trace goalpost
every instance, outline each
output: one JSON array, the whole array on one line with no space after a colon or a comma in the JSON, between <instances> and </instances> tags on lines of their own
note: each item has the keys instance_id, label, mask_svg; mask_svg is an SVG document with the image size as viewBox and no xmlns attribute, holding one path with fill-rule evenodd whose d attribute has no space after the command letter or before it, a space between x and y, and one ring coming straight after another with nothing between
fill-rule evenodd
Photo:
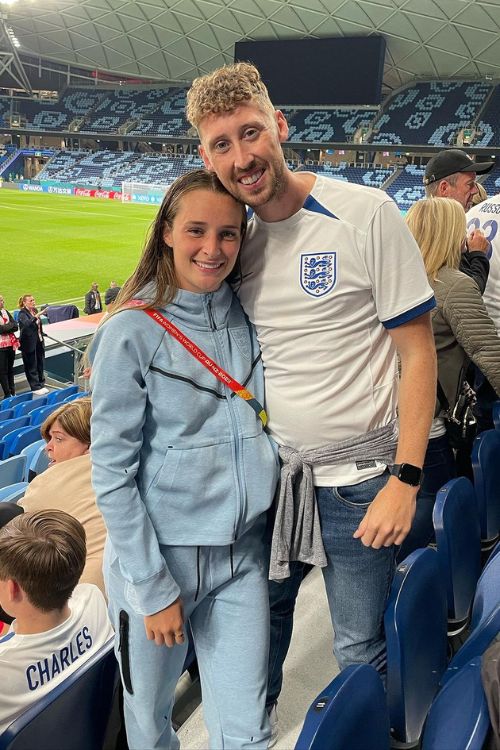
<instances>
[{"instance_id":1,"label":"goalpost","mask_svg":"<svg viewBox=\"0 0 500 750\"><path fill-rule=\"evenodd\" d=\"M148 204L161 204L164 195L170 185L165 185L124 181L121 186L122 188L122 202L128 202Z\"/></svg>"}]
</instances>

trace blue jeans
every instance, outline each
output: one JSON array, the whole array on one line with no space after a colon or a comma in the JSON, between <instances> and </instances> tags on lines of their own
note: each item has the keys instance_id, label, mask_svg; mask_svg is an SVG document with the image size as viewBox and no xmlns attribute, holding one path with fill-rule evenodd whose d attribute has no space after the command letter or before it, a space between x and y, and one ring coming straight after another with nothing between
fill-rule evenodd
<instances>
[{"instance_id":1,"label":"blue jeans","mask_svg":"<svg viewBox=\"0 0 500 750\"><path fill-rule=\"evenodd\" d=\"M416 549L426 547L434 538L434 530L432 517L436 495L439 489L450 479L456 476L455 460L446 435L429 440L423 467L424 476L422 484L417 495L416 512L410 531L400 548L397 557L398 564Z\"/></svg>"},{"instance_id":2,"label":"blue jeans","mask_svg":"<svg viewBox=\"0 0 500 750\"><path fill-rule=\"evenodd\" d=\"M333 652L341 669L351 664L369 662L384 674L386 662L383 616L395 566L395 547L376 549L364 546L353 534L364 516L370 503L386 483L389 475L388 471L377 477L348 487L315 487L321 524L323 541L328 562L323 574L335 636ZM290 643L293 625L293 615L297 594L304 575L304 563L291 563L291 576L283 582L269 582L271 617L271 629L267 705L271 705L277 700L281 690L283 665Z\"/></svg>"}]
</instances>

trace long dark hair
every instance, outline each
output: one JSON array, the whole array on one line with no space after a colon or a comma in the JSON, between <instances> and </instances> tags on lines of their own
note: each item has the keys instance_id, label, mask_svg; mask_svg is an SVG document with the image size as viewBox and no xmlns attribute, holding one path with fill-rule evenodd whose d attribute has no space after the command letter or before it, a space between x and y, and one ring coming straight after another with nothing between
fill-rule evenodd
<instances>
[{"instance_id":1,"label":"long dark hair","mask_svg":"<svg viewBox=\"0 0 500 750\"><path fill-rule=\"evenodd\" d=\"M190 192L201 189L208 190L225 195L231 195L214 174L202 168L185 174L174 181L165 195L158 213L150 229L146 243L137 267L122 288L117 298L115 308L111 316L133 299L137 297L147 284L154 282L154 297L146 302L144 307L153 308L167 304L173 300L178 289L178 283L175 272L172 249L164 240L165 228L171 227L178 210L181 199ZM243 242L247 223L246 209L242 202L241 242Z\"/></svg>"}]
</instances>

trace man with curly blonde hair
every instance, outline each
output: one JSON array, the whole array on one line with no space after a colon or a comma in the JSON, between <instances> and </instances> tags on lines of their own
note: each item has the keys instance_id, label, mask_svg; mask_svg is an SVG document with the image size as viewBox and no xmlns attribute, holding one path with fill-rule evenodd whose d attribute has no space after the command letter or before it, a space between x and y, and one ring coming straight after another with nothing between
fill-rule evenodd
<instances>
[{"instance_id":1,"label":"man with curly blonde hair","mask_svg":"<svg viewBox=\"0 0 500 750\"><path fill-rule=\"evenodd\" d=\"M385 665L383 615L394 567L395 550L410 530L435 401L435 351L429 312L435 304L418 249L393 201L382 191L335 180L308 172L290 172L281 149L288 136L288 124L282 112L274 109L258 70L249 63L236 63L195 80L187 96L187 118L198 129L205 166L214 171L227 189L254 210L240 257L239 297L251 321L256 325L265 369L269 431L280 447L282 484L273 537L270 578L284 582L270 584L271 620L271 650L267 705L274 706L282 685L282 665L289 646L295 600L307 561L322 566L335 634L334 651L341 669L351 663L370 662L383 673ZM398 403L398 373L396 351L400 354L402 372ZM296 528L304 532L300 538L292 536ZM315 492L301 493L313 483ZM396 405L399 413L399 438L396 420Z\"/></svg>"}]
</instances>

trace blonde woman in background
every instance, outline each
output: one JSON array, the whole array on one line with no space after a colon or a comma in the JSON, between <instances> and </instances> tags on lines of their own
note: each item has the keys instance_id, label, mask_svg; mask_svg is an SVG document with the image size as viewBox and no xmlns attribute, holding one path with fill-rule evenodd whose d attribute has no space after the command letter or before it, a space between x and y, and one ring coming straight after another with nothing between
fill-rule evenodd
<instances>
[{"instance_id":1,"label":"blonde woman in background","mask_svg":"<svg viewBox=\"0 0 500 750\"><path fill-rule=\"evenodd\" d=\"M52 509L64 510L78 520L85 529L87 541L87 560L80 582L95 583L104 593L102 570L102 561L106 532L106 528L101 514L97 507L91 480L90 437L91 398L81 398L63 405L50 414L41 427L41 435L47 442L46 451L50 460L49 468L38 476L29 484L26 494L19 502L25 511Z\"/></svg>"},{"instance_id":2,"label":"blonde woman in background","mask_svg":"<svg viewBox=\"0 0 500 750\"><path fill-rule=\"evenodd\" d=\"M417 201L410 209L406 217L407 224L421 250L428 279L433 289L437 305L431 314L438 361L438 380L451 407L455 404L462 388L468 363L471 359L486 376L500 395L500 341L493 323L485 307L479 288L473 279L458 270L466 239L466 220L463 208L456 200L448 198L429 198ZM411 531L401 547L399 554L400 561L417 547L426 546L433 537L432 512L436 494L442 485L456 474L454 456L447 437L442 405L437 399L424 466L424 479L417 497L417 509Z\"/></svg>"}]
</instances>

